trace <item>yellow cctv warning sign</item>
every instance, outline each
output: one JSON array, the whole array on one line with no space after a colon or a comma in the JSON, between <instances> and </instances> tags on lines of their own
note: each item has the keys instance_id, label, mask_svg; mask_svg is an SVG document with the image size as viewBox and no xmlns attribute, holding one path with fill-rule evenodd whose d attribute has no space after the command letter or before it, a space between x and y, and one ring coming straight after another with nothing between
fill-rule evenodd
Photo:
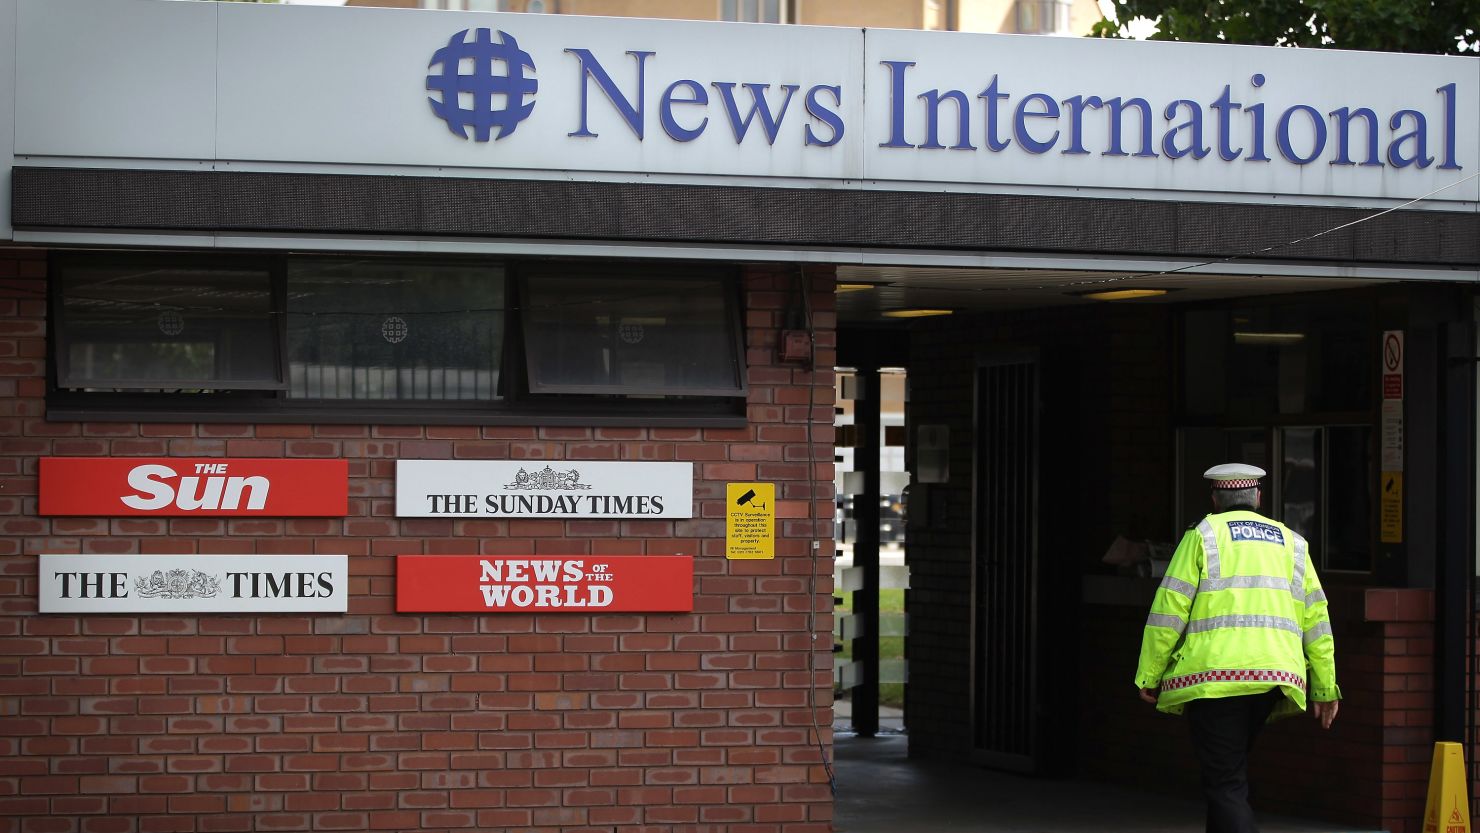
<instances>
[{"instance_id":1,"label":"yellow cctv warning sign","mask_svg":"<svg viewBox=\"0 0 1480 833\"><path fill-rule=\"evenodd\" d=\"M1379 510L1380 518L1380 539L1382 543L1396 544L1403 542L1403 472L1383 471L1380 480Z\"/></svg>"},{"instance_id":2,"label":"yellow cctv warning sign","mask_svg":"<svg viewBox=\"0 0 1480 833\"><path fill-rule=\"evenodd\" d=\"M731 559L774 559L775 488L773 483L726 483L726 556Z\"/></svg>"}]
</instances>

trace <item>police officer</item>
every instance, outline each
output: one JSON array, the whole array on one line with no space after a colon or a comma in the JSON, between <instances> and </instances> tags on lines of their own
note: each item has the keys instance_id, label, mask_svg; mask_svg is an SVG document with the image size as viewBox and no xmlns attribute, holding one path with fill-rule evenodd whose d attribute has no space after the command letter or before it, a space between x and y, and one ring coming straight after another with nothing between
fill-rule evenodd
<instances>
[{"instance_id":1,"label":"police officer","mask_svg":"<svg viewBox=\"0 0 1480 833\"><path fill-rule=\"evenodd\" d=\"M1340 692L1335 680L1334 648L1325 599L1305 539L1281 523L1259 515L1261 468L1242 464L1224 464L1209 469L1204 476L1212 482L1213 512L1185 534L1155 595L1145 628L1135 683L1141 698L1166 713L1187 714L1207 805L1206 833L1258 833L1248 796L1247 762L1254 738L1264 723L1306 710L1309 696L1312 713L1327 730L1337 714Z\"/></svg>"}]
</instances>

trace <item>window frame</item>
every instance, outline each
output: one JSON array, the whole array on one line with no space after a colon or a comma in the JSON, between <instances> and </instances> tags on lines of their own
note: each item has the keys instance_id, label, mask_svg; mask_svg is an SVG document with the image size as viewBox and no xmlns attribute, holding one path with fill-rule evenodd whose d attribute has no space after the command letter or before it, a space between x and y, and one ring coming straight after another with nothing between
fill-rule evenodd
<instances>
[{"instance_id":1,"label":"window frame","mask_svg":"<svg viewBox=\"0 0 1480 833\"><path fill-rule=\"evenodd\" d=\"M544 275L559 277L557 269L541 265L512 269L511 279L518 302L513 310L518 318L517 361L514 368L518 373L515 389L522 395L532 398L549 396L582 395L631 397L661 397L665 399L704 397L744 397L749 395L741 311L743 302L740 296L738 278L730 269L712 276L695 274L694 268L653 265L636 276L627 268L599 265L582 275L620 281L624 275L646 281L669 281L676 285L698 280L717 281L724 308L722 312L734 361L734 386L719 388L692 388L669 392L637 385L592 385L537 382L531 369L529 325L524 316L530 311L524 306L530 297L529 284Z\"/></svg>"},{"instance_id":2,"label":"window frame","mask_svg":"<svg viewBox=\"0 0 1480 833\"><path fill-rule=\"evenodd\" d=\"M1227 407L1221 414L1188 414L1187 378L1189 358L1185 340L1188 313L1211 310L1230 310L1249 303L1268 308L1295 307L1331 300L1333 293L1298 293L1279 297L1237 298L1182 306L1176 319L1175 336L1177 359L1174 370L1174 463L1177 480L1175 487L1177 517L1190 517L1193 507L1184 506L1183 494L1189 490L1182 477L1193 477L1197 474L1186 472L1185 437L1189 430L1216 430L1226 434L1243 431L1262 431L1269 458L1260 511L1283 522L1283 477L1284 433L1287 429L1308 428L1320 429L1322 458L1319 521L1323 541L1329 540L1329 498L1326 482L1331 460L1326 452L1330 429L1360 427L1368 429L1369 462L1376 462L1380 438L1377 346L1380 335L1379 298L1370 288L1334 294L1338 300L1362 306L1361 329L1370 336L1372 386L1366 407L1358 410L1311 410L1294 413L1265 412L1256 414L1236 413ZM1366 520L1370 555L1367 569L1334 568L1327 566L1327 552L1316 552L1318 569L1358 583L1376 579L1382 546L1379 539L1376 480L1370 476L1366 486L1372 512Z\"/></svg>"},{"instance_id":3,"label":"window frame","mask_svg":"<svg viewBox=\"0 0 1480 833\"><path fill-rule=\"evenodd\" d=\"M499 396L493 400L370 400L288 399L287 274L290 259L364 257L362 253L314 253L260 252L231 255L188 252L106 253L53 251L49 267L46 419L61 422L131 421L161 423L257 422L262 423L509 425L684 427L739 427L747 423L748 367L742 283L737 266L701 261L685 263L539 260L535 271L557 269L562 261L608 272L614 280L669 274L720 279L724 288L726 314L740 387L721 395L701 395L688 390L641 397L565 393L531 393L527 388L520 303L521 278L534 261L512 257L385 256L392 259L414 259L440 262L499 261L505 268L506 291ZM58 316L65 268L70 263L117 263L122 258L177 264L269 264L274 280L274 318L281 386L272 388L202 388L111 390L81 390L61 387L57 361L68 342L65 322Z\"/></svg>"},{"instance_id":4,"label":"window frame","mask_svg":"<svg viewBox=\"0 0 1480 833\"><path fill-rule=\"evenodd\" d=\"M261 391L285 391L288 385L287 358L285 349L286 327L285 317L280 312L286 305L285 260L260 257L238 258L216 255L172 255L168 253L129 253L114 254L58 253L50 264L57 279L49 284L48 305L53 326L47 328L51 339L49 378L49 389L74 391L78 393L99 393L105 391L82 391L88 387L101 388L147 396L171 395L146 393L154 390ZM191 268L203 271L249 271L259 269L267 275L269 287L269 321L275 341L275 381L201 379L163 380L134 379L114 380L73 379L70 366L73 328L66 310L65 273L69 267L93 267L113 265L129 268Z\"/></svg>"}]
</instances>

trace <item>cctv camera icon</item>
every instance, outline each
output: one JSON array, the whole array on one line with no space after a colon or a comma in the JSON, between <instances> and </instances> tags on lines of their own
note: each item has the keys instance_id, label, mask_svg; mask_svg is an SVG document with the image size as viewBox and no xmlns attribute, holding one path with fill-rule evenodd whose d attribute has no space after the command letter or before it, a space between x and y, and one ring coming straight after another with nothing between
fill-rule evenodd
<instances>
[{"instance_id":1,"label":"cctv camera icon","mask_svg":"<svg viewBox=\"0 0 1480 833\"><path fill-rule=\"evenodd\" d=\"M751 488L736 499L736 505L741 506L751 506L763 510L767 507L762 503L755 503L756 492Z\"/></svg>"}]
</instances>

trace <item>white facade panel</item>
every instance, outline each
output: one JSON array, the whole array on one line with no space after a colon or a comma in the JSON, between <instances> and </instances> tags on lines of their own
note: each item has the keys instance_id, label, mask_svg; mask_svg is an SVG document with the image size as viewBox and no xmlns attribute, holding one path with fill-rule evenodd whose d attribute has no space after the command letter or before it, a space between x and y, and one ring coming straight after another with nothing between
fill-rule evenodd
<instances>
[{"instance_id":1,"label":"white facade panel","mask_svg":"<svg viewBox=\"0 0 1480 833\"><path fill-rule=\"evenodd\" d=\"M17 74L15 151L17 155L207 159L214 157L216 90L217 3L72 0L19 0L19 38L16 47ZM294 20L286 15L281 22L290 27Z\"/></svg>"},{"instance_id":2,"label":"white facade panel","mask_svg":"<svg viewBox=\"0 0 1480 833\"><path fill-rule=\"evenodd\" d=\"M15 155L75 164L210 165L243 169L761 184L799 186L1250 200L1271 196L1332 205L1384 205L1425 197L1416 207L1473 208L1480 196L1480 67L1473 58L938 32L533 15L136 0L0 0L0 10L16 8Z\"/></svg>"},{"instance_id":3,"label":"white facade panel","mask_svg":"<svg viewBox=\"0 0 1480 833\"><path fill-rule=\"evenodd\" d=\"M697 174L839 179L860 171L860 144L847 139L822 147L835 134L823 118L809 117L808 96L813 110L839 111L843 123L861 124L860 30L704 24L695 22L544 15L428 12L346 8L283 9L252 4L221 5L220 158L292 162L403 165L468 168ZM429 76L442 76L443 65L430 66L435 55L466 29L456 48L465 85L521 86L529 92L514 97L533 107L522 121L511 116L504 136L496 126L482 142L470 125L461 138L434 111L429 99L441 99L441 92L427 89ZM745 133L738 141L722 87L727 84ZM512 73L503 59L521 52L530 61ZM757 90L766 97L770 113L755 112ZM461 108L475 108L473 92L461 93ZM508 95L494 95L492 109L505 109ZM665 128L665 114L673 131L691 139L678 142ZM487 31L489 46L476 45L479 29ZM767 115L777 124L769 136L764 121ZM838 87L839 105L831 90L813 90L819 86ZM707 104L677 102L707 98Z\"/></svg>"},{"instance_id":4,"label":"white facade panel","mask_svg":"<svg viewBox=\"0 0 1480 833\"><path fill-rule=\"evenodd\" d=\"M0 241L10 240L13 234L10 219L11 171L14 153L15 115L15 85L16 55L15 47L17 7L16 0L0 0Z\"/></svg>"},{"instance_id":5,"label":"white facade panel","mask_svg":"<svg viewBox=\"0 0 1480 833\"><path fill-rule=\"evenodd\" d=\"M1461 182L1480 166L1480 79L1474 58L1218 45L992 35L951 35L899 30L868 30L865 57L869 103L865 138L868 179L1079 188L1106 188L1414 199L1453 185L1433 196L1446 201L1480 199L1480 179ZM1120 144L1113 142L1112 99L1122 106ZM1150 143L1141 142L1141 113L1149 111ZM1372 111L1349 119L1331 115L1339 109ZM962 100L970 105L964 135L958 114ZM937 110L937 132L932 144L928 116Z\"/></svg>"}]
</instances>

